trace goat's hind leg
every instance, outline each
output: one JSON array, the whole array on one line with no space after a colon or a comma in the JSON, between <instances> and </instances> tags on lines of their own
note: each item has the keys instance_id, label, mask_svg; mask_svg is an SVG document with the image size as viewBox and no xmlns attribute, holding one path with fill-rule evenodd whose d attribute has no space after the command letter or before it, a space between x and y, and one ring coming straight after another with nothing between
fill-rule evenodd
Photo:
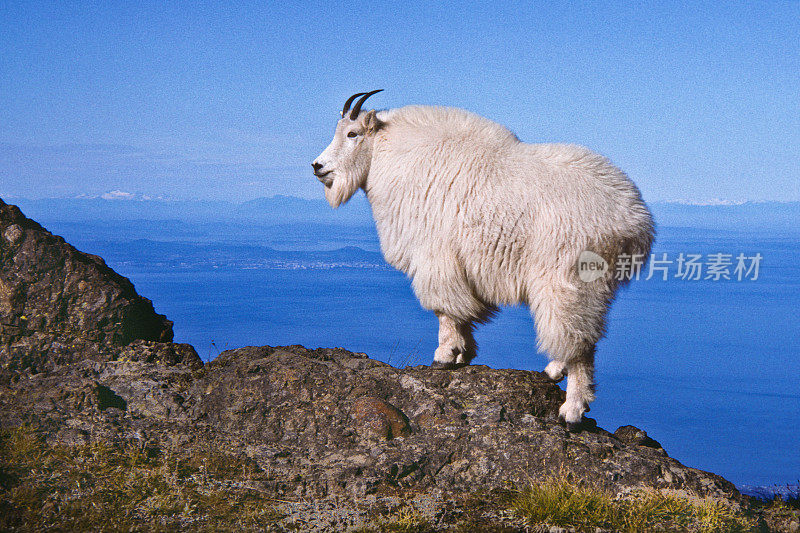
<instances>
[{"instance_id":1,"label":"goat's hind leg","mask_svg":"<svg viewBox=\"0 0 800 533\"><path fill-rule=\"evenodd\" d=\"M472 323L460 323L445 314L436 312L439 322L439 345L434 354L434 360L431 366L446 369L451 369L466 365L476 356L476 346L472 332Z\"/></svg>"},{"instance_id":2,"label":"goat's hind leg","mask_svg":"<svg viewBox=\"0 0 800 533\"><path fill-rule=\"evenodd\" d=\"M608 299L606 286L589 287L567 283L561 283L557 280L548 280L538 290L531 292L539 297L531 305L536 326L539 350L547 353L551 361L544 370L550 378L558 381L567 375L566 400L559 410L559 415L571 430L580 428L584 412L589 411L589 403L594 400L594 362L595 344L603 334Z\"/></svg>"},{"instance_id":3,"label":"goat's hind leg","mask_svg":"<svg viewBox=\"0 0 800 533\"><path fill-rule=\"evenodd\" d=\"M566 365L567 369L567 376L566 399L559 410L559 417L565 421L568 429L575 430L580 428L584 412L589 411L589 405L595 398L594 367L594 345L583 350L577 355L569 360Z\"/></svg>"}]
</instances>

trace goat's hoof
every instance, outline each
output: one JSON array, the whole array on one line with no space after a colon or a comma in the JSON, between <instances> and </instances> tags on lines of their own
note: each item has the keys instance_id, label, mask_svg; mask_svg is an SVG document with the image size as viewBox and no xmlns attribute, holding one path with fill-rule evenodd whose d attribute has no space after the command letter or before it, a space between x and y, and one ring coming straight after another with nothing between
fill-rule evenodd
<instances>
[{"instance_id":1,"label":"goat's hoof","mask_svg":"<svg viewBox=\"0 0 800 533\"><path fill-rule=\"evenodd\" d=\"M567 374L563 372L550 372L547 367L543 372L547 377L547 378L556 383L563 381Z\"/></svg>"},{"instance_id":2,"label":"goat's hoof","mask_svg":"<svg viewBox=\"0 0 800 533\"><path fill-rule=\"evenodd\" d=\"M566 377L565 366L564 364L556 361L551 361L544 370L544 372L550 380L557 383L561 381Z\"/></svg>"},{"instance_id":3,"label":"goat's hoof","mask_svg":"<svg viewBox=\"0 0 800 533\"><path fill-rule=\"evenodd\" d=\"M584 428L583 419L578 422L566 422L566 428L569 433L578 433L582 432Z\"/></svg>"},{"instance_id":4,"label":"goat's hoof","mask_svg":"<svg viewBox=\"0 0 800 533\"><path fill-rule=\"evenodd\" d=\"M567 422L565 423L567 431L570 433L593 432L597 430L597 424L595 420L591 418L586 417L582 417L579 422Z\"/></svg>"}]
</instances>

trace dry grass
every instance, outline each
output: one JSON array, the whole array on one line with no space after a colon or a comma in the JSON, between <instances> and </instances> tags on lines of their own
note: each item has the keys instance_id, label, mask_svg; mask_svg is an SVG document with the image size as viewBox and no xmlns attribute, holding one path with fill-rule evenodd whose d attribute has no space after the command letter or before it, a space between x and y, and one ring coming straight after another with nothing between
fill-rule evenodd
<instances>
[{"instance_id":1,"label":"dry grass","mask_svg":"<svg viewBox=\"0 0 800 533\"><path fill-rule=\"evenodd\" d=\"M434 533L436 530L429 520L414 508L408 506L404 506L387 515L375 517L372 524L361 528L350 530L350 533Z\"/></svg>"},{"instance_id":2,"label":"dry grass","mask_svg":"<svg viewBox=\"0 0 800 533\"><path fill-rule=\"evenodd\" d=\"M141 449L133 444L115 446L99 443L76 446L52 446L45 443L32 430L21 428L0 433L0 530L38 531L51 530L91 530L95 531L168 530L179 529L201 531L225 529L259 529L279 518L269 499L239 483L252 465L246 461L224 455L193 457L189 460L182 460L172 453Z\"/></svg>"},{"instance_id":3,"label":"dry grass","mask_svg":"<svg viewBox=\"0 0 800 533\"><path fill-rule=\"evenodd\" d=\"M691 500L652 491L641 492L628 499L617 499L603 490L586 485L577 484L561 479L554 478L538 483L533 483L526 489L521 491L512 502L513 509L531 525L548 524L575 528L581 531L593 531L597 528L627 532L656 531L677 532L694 531L704 533L751 531L756 525L752 519L720 502L713 500Z\"/></svg>"}]
</instances>

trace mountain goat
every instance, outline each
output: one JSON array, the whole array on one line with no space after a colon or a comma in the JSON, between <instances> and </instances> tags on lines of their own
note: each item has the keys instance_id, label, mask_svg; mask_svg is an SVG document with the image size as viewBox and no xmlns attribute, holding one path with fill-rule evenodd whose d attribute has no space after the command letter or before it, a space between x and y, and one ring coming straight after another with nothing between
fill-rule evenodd
<instances>
[{"instance_id":1,"label":"mountain goat","mask_svg":"<svg viewBox=\"0 0 800 533\"><path fill-rule=\"evenodd\" d=\"M545 373L556 382L567 375L566 400L558 413L572 430L580 427L583 414L594 399L594 346L604 333L606 313L618 287L628 281L633 270L620 276L626 264L641 265L648 256L654 235L653 220L635 184L606 158L576 145L523 143L505 127L464 110L440 107L413 106L381 111L361 111L364 101L377 91L356 94L347 100L331 143L312 164L315 176L325 185L325 197L333 208L349 200L359 188L363 189L371 205L385 260L411 277L413 289L423 307L433 311L439 319L439 344L432 365L451 369L468 363L475 357L474 324L487 321L500 305L527 304L535 321L538 349L550 357ZM587 276L582 270L588 257L599 270Z\"/></svg>"}]
</instances>

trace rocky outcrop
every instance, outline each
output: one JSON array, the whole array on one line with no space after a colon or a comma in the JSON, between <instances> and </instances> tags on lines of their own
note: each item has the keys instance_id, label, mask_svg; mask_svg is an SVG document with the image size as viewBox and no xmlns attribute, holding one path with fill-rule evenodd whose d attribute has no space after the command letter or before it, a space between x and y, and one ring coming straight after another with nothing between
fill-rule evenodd
<instances>
[{"instance_id":1,"label":"rocky outcrop","mask_svg":"<svg viewBox=\"0 0 800 533\"><path fill-rule=\"evenodd\" d=\"M154 311L151 301L138 295L130 281L110 269L100 257L80 252L23 215L16 206L6 204L0 199L0 365L17 369L29 368L38 371L73 361L75 357L105 360L114 357L115 347L124 346L135 340L169 342L173 339L172 322Z\"/></svg>"},{"instance_id":2,"label":"rocky outcrop","mask_svg":"<svg viewBox=\"0 0 800 533\"><path fill-rule=\"evenodd\" d=\"M468 495L516 486L554 475L582 479L620 493L648 487L736 501L741 498L733 485L719 476L681 465L642 430L627 425L612 433L591 425L580 433L569 433L556 418L565 393L542 373L471 366L450 372L421 366L399 369L340 348L310 350L301 346L241 348L224 352L204 366L191 346L171 343L171 322L154 312L151 302L137 295L131 283L111 270L100 258L83 254L23 216L17 208L0 203L0 323L0 427L30 426L50 442L74 445L92 442L134 442L145 450L172 450L185 456L208 448L247 459L260 473L248 485L289 506L295 525L300 508L311 506L321 530L393 500L423 496L438 509L457 509Z\"/></svg>"},{"instance_id":3,"label":"rocky outcrop","mask_svg":"<svg viewBox=\"0 0 800 533\"><path fill-rule=\"evenodd\" d=\"M563 392L542 373L471 366L452 373L423 366L400 369L339 349L309 350L295 346L280 348L247 348L225 352L208 366L193 390L202 393L201 401L191 407L195 420L233 437L250 456L297 483L281 489L298 497L322 497L338 492L363 496L384 485L425 490L436 488L446 491L470 492L479 487L499 487L559 474L592 480L615 490L622 491L644 486L682 489L697 494L731 497L737 492L731 484L717 476L689 468L672 459L651 439L632 439L620 438L599 428L571 435L557 421L558 408L563 401Z\"/></svg>"},{"instance_id":4,"label":"rocky outcrop","mask_svg":"<svg viewBox=\"0 0 800 533\"><path fill-rule=\"evenodd\" d=\"M471 366L452 372L420 366L400 369L342 349L306 349L300 346L281 347L250 347L227 351L205 366L187 364L170 358L120 357L113 361L79 361L41 373L17 372L0 385L0 426L34 426L53 443L134 442L148 450L177 450L188 456L213 448L252 461L263 472L257 488L280 501L315 502L308 512L320 513L320 508L339 513L343 505L356 515L394 498L425 494L437 508L447 508L473 492L518 486L554 475L586 480L620 494L641 488L673 489L685 494L736 500L740 497L733 485L718 476L682 465L671 457L643 431L626 425L613 434L598 427L572 435L556 419L564 393L542 373ZM153 351L154 343L142 342L129 349L136 353Z\"/></svg>"}]
</instances>

